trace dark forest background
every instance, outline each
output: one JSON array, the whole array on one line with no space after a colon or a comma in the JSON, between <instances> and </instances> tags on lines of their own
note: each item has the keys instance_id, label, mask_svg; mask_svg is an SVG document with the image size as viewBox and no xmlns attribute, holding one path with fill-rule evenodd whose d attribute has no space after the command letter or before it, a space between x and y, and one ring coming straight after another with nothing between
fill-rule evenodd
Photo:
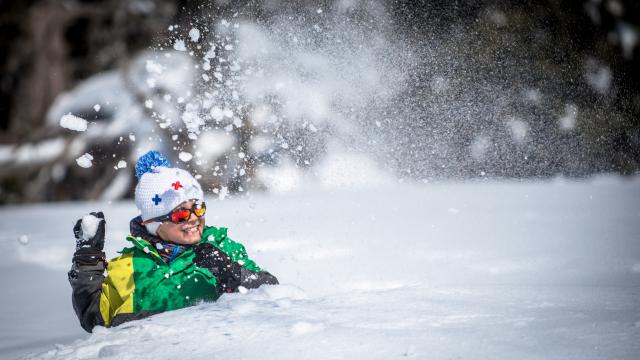
<instances>
[{"instance_id":1,"label":"dark forest background","mask_svg":"<svg viewBox=\"0 0 640 360\"><path fill-rule=\"evenodd\" d=\"M382 3L391 18L391 28L416 54L407 76L408 86L397 96L394 109L372 109L387 112L390 119L397 119L390 131L367 134L372 127L365 117L356 120L367 135L395 144L375 155L399 176L423 180L489 178L545 178L558 175L582 177L605 172L634 175L640 168L640 22L640 2L631 0L543 1L460 1L440 2L399 0ZM66 153L43 162L21 162L11 158L11 152L56 136L66 136L69 144L73 136L46 126L46 114L57 97L83 80L104 71L127 67L137 52L160 46L170 37L167 29L174 23L185 29L224 17L240 17L267 25L275 16L303 14L308 9L336 7L334 1L230 1L25 0L0 2L0 143L8 154L0 165L0 203L99 198L113 174L112 165L97 165L88 171L75 166L74 157ZM342 16L364 22L375 22L375 16L363 2L354 1ZM94 150L96 154L126 154L132 150L120 145L117 139L104 139ZM432 96L439 88L433 79L433 74L450 74L446 96ZM220 179L234 192L247 185L236 176ZM518 127L525 126L530 135L526 141L518 141ZM251 134L239 132L236 138L241 149ZM504 118L513 117L515 126L505 130ZM558 126L559 117L569 117L569 126ZM256 167L260 156L250 154L249 158ZM501 94L525 94L516 98ZM310 139L300 139L303 145Z\"/></svg>"}]
</instances>

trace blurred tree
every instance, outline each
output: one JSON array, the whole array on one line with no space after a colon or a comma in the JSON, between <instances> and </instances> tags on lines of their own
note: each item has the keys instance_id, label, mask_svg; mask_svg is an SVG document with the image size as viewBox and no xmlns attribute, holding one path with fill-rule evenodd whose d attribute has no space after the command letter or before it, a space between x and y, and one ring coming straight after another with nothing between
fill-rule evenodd
<instances>
[{"instance_id":1,"label":"blurred tree","mask_svg":"<svg viewBox=\"0 0 640 360\"><path fill-rule=\"evenodd\" d=\"M81 80L99 72L125 65L136 52L149 46L155 38L162 34L177 12L175 1L125 0L30 0L26 1L0 1L0 141L7 143L23 143L27 151L30 143L40 142L51 136L45 126L46 113L56 97L64 91L69 89ZM0 202L26 200L35 201L76 198L85 198L104 185L102 181L93 181L91 186L72 186L83 183L83 177L72 171L65 174L69 186L64 189L48 186L57 159L52 159L43 165L38 162L3 166L0 176ZM105 165L96 167L94 177L105 172ZM110 154L118 151L105 146L103 150Z\"/></svg>"},{"instance_id":2,"label":"blurred tree","mask_svg":"<svg viewBox=\"0 0 640 360\"><path fill-rule=\"evenodd\" d=\"M127 61L131 54L149 45L153 39L163 32L176 12L176 5L171 1L123 0L94 1L90 0L32 0L28 1L6 1L0 3L0 25L2 30L0 94L0 127L4 138L25 139L42 136L38 130L43 125L46 112L56 96L73 85L78 81L98 72L115 67L122 61Z\"/></svg>"}]
</instances>

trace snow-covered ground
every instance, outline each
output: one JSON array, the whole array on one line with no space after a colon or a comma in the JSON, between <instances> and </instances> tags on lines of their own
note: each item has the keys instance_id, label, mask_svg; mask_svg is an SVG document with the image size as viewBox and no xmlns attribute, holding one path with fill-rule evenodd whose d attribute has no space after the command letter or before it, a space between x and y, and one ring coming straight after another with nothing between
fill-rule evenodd
<instances>
[{"instance_id":1,"label":"snow-covered ground","mask_svg":"<svg viewBox=\"0 0 640 360\"><path fill-rule=\"evenodd\" d=\"M0 358L75 359L109 358L270 359L400 359L638 359L640 352L640 178L599 177L587 181L497 182L385 185L377 188L312 191L303 189L291 194L250 196L219 201L210 198L207 222L230 227L230 237L245 244L252 258L279 278L282 285L261 288L244 294L225 295L218 301L159 315L111 329L97 328L92 335L83 332L73 314L66 274L75 243L71 232L75 219L93 210L104 210L107 221L107 251L110 256L125 244L128 219L137 214L132 202L52 204L0 208L0 306Z\"/></svg>"}]
</instances>

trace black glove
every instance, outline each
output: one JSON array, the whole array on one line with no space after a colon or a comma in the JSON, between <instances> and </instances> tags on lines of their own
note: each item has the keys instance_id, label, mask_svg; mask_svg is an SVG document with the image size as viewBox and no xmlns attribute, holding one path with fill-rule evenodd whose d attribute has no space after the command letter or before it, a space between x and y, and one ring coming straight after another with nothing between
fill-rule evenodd
<instances>
[{"instance_id":1,"label":"black glove","mask_svg":"<svg viewBox=\"0 0 640 360\"><path fill-rule=\"evenodd\" d=\"M196 255L193 260L196 266L207 269L217 278L217 289L219 293L225 293L237 292L241 282L241 265L232 261L226 253L209 243L205 243L194 246L194 251Z\"/></svg>"},{"instance_id":2,"label":"black glove","mask_svg":"<svg viewBox=\"0 0 640 360\"><path fill-rule=\"evenodd\" d=\"M82 219L78 219L73 229L74 235L76 239L76 250L72 259L73 263L72 269L69 273L69 279L73 280L77 278L79 272L88 272L101 274L106 267L105 253L103 252L105 233L105 222L103 212L93 212L89 214L98 218L99 223L95 234L88 239L83 236L82 223Z\"/></svg>"},{"instance_id":3,"label":"black glove","mask_svg":"<svg viewBox=\"0 0 640 360\"><path fill-rule=\"evenodd\" d=\"M99 219L99 224L95 234L91 237L87 239L83 236L82 225L82 218L78 219L73 229L74 235L76 239L76 250L83 248L92 248L97 250L102 251L104 246L105 230L105 226L106 222L104 219L104 214L101 212L91 212L90 215L92 215Z\"/></svg>"}]
</instances>

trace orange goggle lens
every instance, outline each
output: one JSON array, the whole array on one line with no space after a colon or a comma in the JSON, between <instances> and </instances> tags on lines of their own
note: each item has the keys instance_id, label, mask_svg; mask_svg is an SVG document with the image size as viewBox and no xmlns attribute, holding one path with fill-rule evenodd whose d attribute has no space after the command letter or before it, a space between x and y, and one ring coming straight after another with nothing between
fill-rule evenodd
<instances>
[{"instance_id":1,"label":"orange goggle lens","mask_svg":"<svg viewBox=\"0 0 640 360\"><path fill-rule=\"evenodd\" d=\"M180 210L173 211L170 215L171 221L175 223L182 222L187 220L190 218L191 212L188 210L184 210L180 209Z\"/></svg>"},{"instance_id":2,"label":"orange goggle lens","mask_svg":"<svg viewBox=\"0 0 640 360\"><path fill-rule=\"evenodd\" d=\"M158 217L149 219L142 222L142 226L148 224L152 222L159 222L170 221L174 223L181 223L189 220L192 212L194 214L198 217L203 217L206 211L206 206L204 202L195 204L191 209L186 209L182 208L174 210L168 214Z\"/></svg>"},{"instance_id":3,"label":"orange goggle lens","mask_svg":"<svg viewBox=\"0 0 640 360\"><path fill-rule=\"evenodd\" d=\"M171 222L178 223L184 222L189 220L192 212L194 214L198 217L202 217L206 211L206 207L203 202L202 204L193 206L191 209L178 209L174 211L169 214L170 220Z\"/></svg>"}]
</instances>

